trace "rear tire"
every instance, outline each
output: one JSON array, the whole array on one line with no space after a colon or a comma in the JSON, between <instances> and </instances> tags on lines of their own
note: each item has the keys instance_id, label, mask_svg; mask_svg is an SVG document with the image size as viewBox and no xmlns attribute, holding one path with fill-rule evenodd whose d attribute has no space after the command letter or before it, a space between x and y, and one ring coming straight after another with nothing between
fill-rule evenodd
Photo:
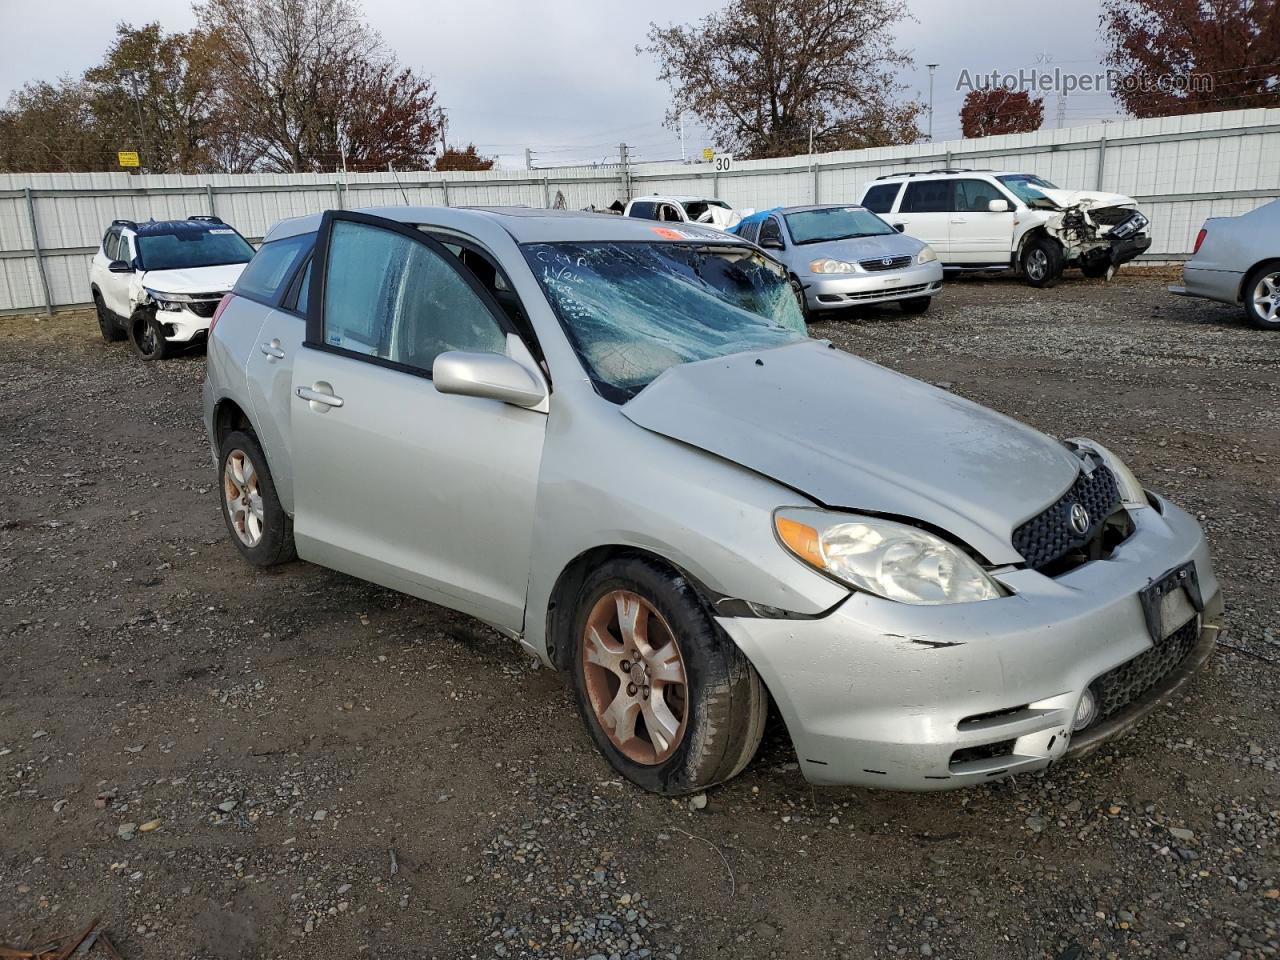
<instances>
[{"instance_id":1,"label":"rear tire","mask_svg":"<svg viewBox=\"0 0 1280 960\"><path fill-rule=\"evenodd\" d=\"M219 497L223 518L233 542L245 560L254 566L267 567L296 559L292 520L282 507L264 454L255 436L247 431L236 430L228 433L220 442L218 463Z\"/></svg>"},{"instance_id":2,"label":"rear tire","mask_svg":"<svg viewBox=\"0 0 1280 960\"><path fill-rule=\"evenodd\" d=\"M137 355L144 361L164 360L171 356L175 349L165 338L163 328L151 310L139 310L131 317L129 332L131 342Z\"/></svg>"},{"instance_id":3,"label":"rear tire","mask_svg":"<svg viewBox=\"0 0 1280 960\"><path fill-rule=\"evenodd\" d=\"M1023 251L1020 264L1024 276L1029 284L1037 288L1050 288L1059 281L1065 266L1064 257L1061 244L1047 237L1039 237L1027 243Z\"/></svg>"},{"instance_id":4,"label":"rear tire","mask_svg":"<svg viewBox=\"0 0 1280 960\"><path fill-rule=\"evenodd\" d=\"M99 327L103 340L108 343L119 342L126 339L126 334L119 326L114 315L106 306L100 293L96 289L92 294Z\"/></svg>"},{"instance_id":5,"label":"rear tire","mask_svg":"<svg viewBox=\"0 0 1280 960\"><path fill-rule=\"evenodd\" d=\"M573 683L580 711L595 745L618 773L646 790L671 797L693 793L732 778L746 766L760 745L769 701L762 681L744 655L711 617L688 579L645 557L627 557L605 563L588 577L578 596L571 637Z\"/></svg>"},{"instance_id":6,"label":"rear tire","mask_svg":"<svg viewBox=\"0 0 1280 960\"><path fill-rule=\"evenodd\" d=\"M1280 330L1280 261L1269 261L1252 270L1244 282L1243 290L1244 310L1247 321L1255 328L1265 330Z\"/></svg>"},{"instance_id":7,"label":"rear tire","mask_svg":"<svg viewBox=\"0 0 1280 960\"><path fill-rule=\"evenodd\" d=\"M931 297L916 297L898 301L898 306L904 314L913 315L920 315L925 313L929 310L931 303Z\"/></svg>"}]
</instances>

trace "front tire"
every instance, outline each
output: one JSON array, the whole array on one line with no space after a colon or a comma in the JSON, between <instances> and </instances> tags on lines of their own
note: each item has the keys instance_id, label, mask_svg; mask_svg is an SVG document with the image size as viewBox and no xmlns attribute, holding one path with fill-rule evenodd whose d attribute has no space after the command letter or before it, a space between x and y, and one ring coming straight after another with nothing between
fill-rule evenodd
<instances>
[{"instance_id":1,"label":"front tire","mask_svg":"<svg viewBox=\"0 0 1280 960\"><path fill-rule=\"evenodd\" d=\"M96 289L93 293L93 300L100 332L104 341L109 343L120 342L126 338L125 332L120 329L113 314L106 306L100 293Z\"/></svg>"},{"instance_id":2,"label":"front tire","mask_svg":"<svg viewBox=\"0 0 1280 960\"><path fill-rule=\"evenodd\" d=\"M1280 330L1280 261L1270 261L1259 266L1249 274L1245 281L1243 289L1244 308L1247 321L1255 328L1266 330Z\"/></svg>"},{"instance_id":3,"label":"front tire","mask_svg":"<svg viewBox=\"0 0 1280 960\"><path fill-rule=\"evenodd\" d=\"M812 322L812 315L807 300L807 296L803 286L800 281L795 275L790 276L790 284L799 306L803 318L807 324Z\"/></svg>"},{"instance_id":4,"label":"front tire","mask_svg":"<svg viewBox=\"0 0 1280 960\"><path fill-rule=\"evenodd\" d=\"M764 685L745 656L712 619L693 586L684 577L647 558L631 557L607 562L588 577L579 594L571 633L573 681L579 707L593 742L617 772L645 790L669 796L693 793L729 779L742 770L754 755L762 737L768 701Z\"/></svg>"},{"instance_id":5,"label":"front tire","mask_svg":"<svg viewBox=\"0 0 1280 960\"><path fill-rule=\"evenodd\" d=\"M1059 281L1065 266L1064 257L1061 244L1047 237L1039 237L1029 242L1024 249L1021 259L1021 268L1024 276L1030 285L1037 288L1050 288Z\"/></svg>"},{"instance_id":6,"label":"front tire","mask_svg":"<svg viewBox=\"0 0 1280 960\"><path fill-rule=\"evenodd\" d=\"M917 297L898 301L899 308L904 314L913 315L920 315L925 313L929 310L931 303L931 297Z\"/></svg>"},{"instance_id":7,"label":"front tire","mask_svg":"<svg viewBox=\"0 0 1280 960\"><path fill-rule=\"evenodd\" d=\"M253 433L238 430L229 432L222 440L219 451L220 500L223 518L232 539L243 558L252 565L266 567L296 559L292 521L280 503L265 456Z\"/></svg>"},{"instance_id":8,"label":"front tire","mask_svg":"<svg viewBox=\"0 0 1280 960\"><path fill-rule=\"evenodd\" d=\"M174 352L174 348L165 338L163 327L150 310L140 310L133 315L130 321L129 333L131 342L137 355L144 361L148 362L167 359Z\"/></svg>"},{"instance_id":9,"label":"front tire","mask_svg":"<svg viewBox=\"0 0 1280 960\"><path fill-rule=\"evenodd\" d=\"M1114 278L1119 269L1118 265L1114 265L1108 260L1086 263L1081 265L1081 270L1084 276L1093 279L1105 279L1109 281Z\"/></svg>"}]
</instances>

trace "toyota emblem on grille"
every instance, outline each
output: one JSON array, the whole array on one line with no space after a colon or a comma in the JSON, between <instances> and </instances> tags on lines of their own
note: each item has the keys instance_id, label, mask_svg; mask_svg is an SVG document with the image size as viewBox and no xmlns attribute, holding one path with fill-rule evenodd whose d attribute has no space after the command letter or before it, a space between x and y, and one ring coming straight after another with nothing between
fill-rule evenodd
<instances>
[{"instance_id":1,"label":"toyota emblem on grille","mask_svg":"<svg viewBox=\"0 0 1280 960\"><path fill-rule=\"evenodd\" d=\"M1069 514L1069 519L1071 527L1078 535L1083 535L1088 531L1090 523L1090 517L1088 512L1084 506L1077 502L1071 506Z\"/></svg>"},{"instance_id":2,"label":"toyota emblem on grille","mask_svg":"<svg viewBox=\"0 0 1280 960\"><path fill-rule=\"evenodd\" d=\"M893 259L889 257L884 257L881 262L883 266L888 267L893 265Z\"/></svg>"}]
</instances>

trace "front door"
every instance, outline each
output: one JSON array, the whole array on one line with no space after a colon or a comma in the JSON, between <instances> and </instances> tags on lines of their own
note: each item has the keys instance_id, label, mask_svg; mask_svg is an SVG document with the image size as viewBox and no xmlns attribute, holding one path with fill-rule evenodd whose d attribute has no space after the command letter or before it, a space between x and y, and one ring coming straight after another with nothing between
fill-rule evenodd
<instances>
[{"instance_id":1,"label":"front door","mask_svg":"<svg viewBox=\"0 0 1280 960\"><path fill-rule=\"evenodd\" d=\"M887 218L895 226L900 223L905 225L905 233L929 244L944 263L950 261L949 246L954 191L950 180L912 180L908 182L901 201L898 213Z\"/></svg>"},{"instance_id":2,"label":"front door","mask_svg":"<svg viewBox=\"0 0 1280 960\"><path fill-rule=\"evenodd\" d=\"M1011 253L1014 215L1011 202L1009 211L998 213L989 211L990 200L1003 200L1008 202L1008 198L989 182L975 179L959 179L952 181L955 191L950 231L948 260L955 263L974 264L1008 263Z\"/></svg>"},{"instance_id":3,"label":"front door","mask_svg":"<svg viewBox=\"0 0 1280 960\"><path fill-rule=\"evenodd\" d=\"M516 333L492 297L445 247L409 225L364 215L331 211L325 215L317 242L307 316L307 339L295 358L292 426L295 475L295 540L301 557L457 609L513 631L522 629L537 486L546 415L493 400L437 393L430 376L435 356L450 350L508 352Z\"/></svg>"}]
</instances>

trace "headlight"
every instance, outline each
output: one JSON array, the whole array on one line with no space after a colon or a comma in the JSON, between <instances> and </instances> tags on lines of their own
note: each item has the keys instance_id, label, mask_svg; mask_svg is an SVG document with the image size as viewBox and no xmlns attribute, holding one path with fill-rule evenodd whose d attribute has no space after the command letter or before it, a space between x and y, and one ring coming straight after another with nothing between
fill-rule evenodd
<instances>
[{"instance_id":1,"label":"headlight","mask_svg":"<svg viewBox=\"0 0 1280 960\"><path fill-rule=\"evenodd\" d=\"M889 520L803 508L777 510L774 520L778 539L798 558L845 585L889 599L911 604L928 605L974 602L1002 597L1001 589L974 560L953 545L923 530Z\"/></svg>"},{"instance_id":2,"label":"headlight","mask_svg":"<svg viewBox=\"0 0 1280 960\"><path fill-rule=\"evenodd\" d=\"M922 264L938 260L936 253L931 246L926 245L916 258L916 263Z\"/></svg>"},{"instance_id":3,"label":"headlight","mask_svg":"<svg viewBox=\"0 0 1280 960\"><path fill-rule=\"evenodd\" d=\"M175 312L182 310L185 304L192 302L192 298L185 294L170 294L143 287L146 293L157 305L160 310Z\"/></svg>"},{"instance_id":4,"label":"headlight","mask_svg":"<svg viewBox=\"0 0 1280 960\"><path fill-rule=\"evenodd\" d=\"M1068 446L1083 449L1095 453L1112 472L1115 477L1123 505L1129 509L1145 507L1149 505L1144 489L1133 473L1121 459L1107 448L1096 442L1085 438L1073 438L1066 441Z\"/></svg>"},{"instance_id":5,"label":"headlight","mask_svg":"<svg viewBox=\"0 0 1280 960\"><path fill-rule=\"evenodd\" d=\"M827 258L812 261L809 266L811 273L818 274L841 274L854 272L854 265L844 261Z\"/></svg>"}]
</instances>

